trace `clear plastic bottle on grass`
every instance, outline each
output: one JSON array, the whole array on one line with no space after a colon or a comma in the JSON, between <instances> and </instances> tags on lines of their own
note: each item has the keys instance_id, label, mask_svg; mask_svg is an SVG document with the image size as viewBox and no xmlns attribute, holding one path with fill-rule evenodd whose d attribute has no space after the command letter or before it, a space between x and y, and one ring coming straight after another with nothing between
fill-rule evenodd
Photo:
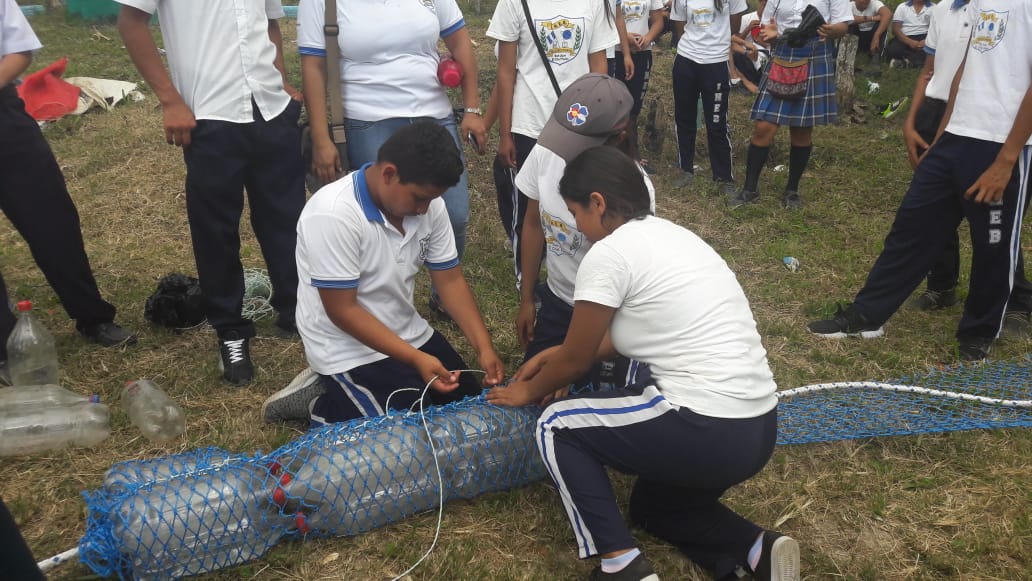
<instances>
[{"instance_id":1,"label":"clear plastic bottle on grass","mask_svg":"<svg viewBox=\"0 0 1032 581\"><path fill-rule=\"evenodd\" d=\"M122 394L122 405L133 424L137 426L148 440L155 442L170 440L182 434L185 429L185 419L181 408L150 380L142 379L127 382Z\"/></svg>"},{"instance_id":2,"label":"clear plastic bottle on grass","mask_svg":"<svg viewBox=\"0 0 1032 581\"><path fill-rule=\"evenodd\" d=\"M94 395L89 401L79 401L50 406L18 405L0 407L0 456L30 454L72 446L90 447L106 439L110 433L108 407L98 402Z\"/></svg>"},{"instance_id":3,"label":"clear plastic bottle on grass","mask_svg":"<svg viewBox=\"0 0 1032 581\"><path fill-rule=\"evenodd\" d=\"M17 302L18 320L7 341L8 364L12 385L41 385L58 383L58 360L53 335L32 315L32 301Z\"/></svg>"}]
</instances>

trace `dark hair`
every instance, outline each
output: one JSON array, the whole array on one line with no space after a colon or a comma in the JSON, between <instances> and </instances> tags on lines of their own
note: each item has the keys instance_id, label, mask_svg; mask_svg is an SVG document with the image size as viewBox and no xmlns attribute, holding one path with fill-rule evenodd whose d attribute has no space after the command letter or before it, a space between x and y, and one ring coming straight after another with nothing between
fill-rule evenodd
<instances>
[{"instance_id":1,"label":"dark hair","mask_svg":"<svg viewBox=\"0 0 1032 581\"><path fill-rule=\"evenodd\" d=\"M378 150L377 163L389 162L397 167L400 180L404 183L413 183L444 188L450 188L458 182L464 170L464 166L461 155L450 132L435 122L429 121L423 121L402 127L390 136Z\"/></svg>"},{"instance_id":2,"label":"dark hair","mask_svg":"<svg viewBox=\"0 0 1032 581\"><path fill-rule=\"evenodd\" d=\"M609 146L596 146L581 153L568 163L559 184L559 192L564 199L583 205L587 204L592 192L599 192L606 201L607 213L611 212L626 220L637 219L651 214L651 201L642 173L632 159L616 148Z\"/></svg>"}]
</instances>

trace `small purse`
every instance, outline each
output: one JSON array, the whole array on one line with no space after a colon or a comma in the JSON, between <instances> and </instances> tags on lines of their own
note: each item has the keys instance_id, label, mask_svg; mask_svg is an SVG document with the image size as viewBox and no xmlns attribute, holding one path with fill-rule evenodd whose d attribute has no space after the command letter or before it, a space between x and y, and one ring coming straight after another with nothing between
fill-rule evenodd
<instances>
[{"instance_id":1,"label":"small purse","mask_svg":"<svg viewBox=\"0 0 1032 581\"><path fill-rule=\"evenodd\" d=\"M774 57L771 62L767 78L766 89L771 95L784 100L798 100L803 98L807 91L809 76L809 57L797 60L790 60Z\"/></svg>"}]
</instances>

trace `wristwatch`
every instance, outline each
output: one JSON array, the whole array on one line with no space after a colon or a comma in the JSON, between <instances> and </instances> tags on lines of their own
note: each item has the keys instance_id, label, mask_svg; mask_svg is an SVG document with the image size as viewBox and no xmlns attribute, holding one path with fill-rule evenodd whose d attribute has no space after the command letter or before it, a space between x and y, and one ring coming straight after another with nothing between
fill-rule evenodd
<instances>
[{"instance_id":1,"label":"wristwatch","mask_svg":"<svg viewBox=\"0 0 1032 581\"><path fill-rule=\"evenodd\" d=\"M464 109L464 113L468 113L477 115L482 117L483 113L480 107L467 107Z\"/></svg>"}]
</instances>

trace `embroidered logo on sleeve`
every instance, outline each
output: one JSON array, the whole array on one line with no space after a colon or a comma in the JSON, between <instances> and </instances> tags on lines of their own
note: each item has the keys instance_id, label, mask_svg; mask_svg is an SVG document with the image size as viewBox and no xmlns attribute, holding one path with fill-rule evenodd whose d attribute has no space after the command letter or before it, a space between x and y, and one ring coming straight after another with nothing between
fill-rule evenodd
<instances>
[{"instance_id":1,"label":"embroidered logo on sleeve","mask_svg":"<svg viewBox=\"0 0 1032 581\"><path fill-rule=\"evenodd\" d=\"M1000 45L1006 33L1009 16L1009 11L982 10L977 16L971 40L971 47L980 52L985 53Z\"/></svg>"}]
</instances>

